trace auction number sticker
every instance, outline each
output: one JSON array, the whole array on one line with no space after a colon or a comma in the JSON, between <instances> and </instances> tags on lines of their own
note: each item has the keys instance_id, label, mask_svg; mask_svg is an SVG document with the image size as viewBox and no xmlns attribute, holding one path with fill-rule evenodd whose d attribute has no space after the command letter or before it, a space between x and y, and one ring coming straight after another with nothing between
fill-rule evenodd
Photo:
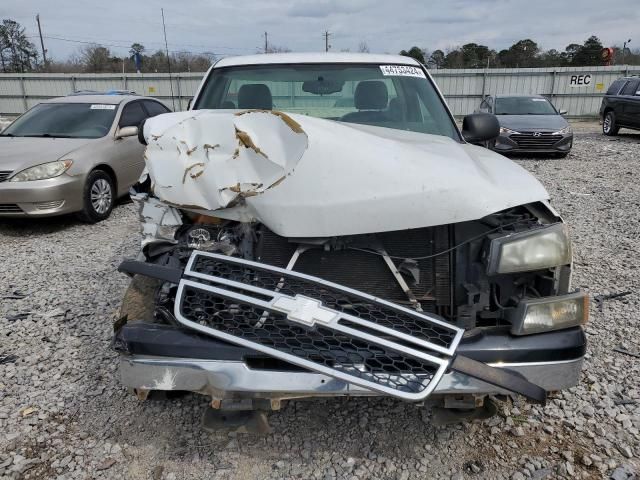
<instances>
[{"instance_id":1,"label":"auction number sticker","mask_svg":"<svg viewBox=\"0 0 640 480\"><path fill-rule=\"evenodd\" d=\"M90 107L91 110L115 110L116 106L117 105L101 104L92 104Z\"/></svg>"},{"instance_id":2,"label":"auction number sticker","mask_svg":"<svg viewBox=\"0 0 640 480\"><path fill-rule=\"evenodd\" d=\"M381 72L385 76L406 76L411 77L426 78L424 71L418 67L402 65L380 65Z\"/></svg>"}]
</instances>

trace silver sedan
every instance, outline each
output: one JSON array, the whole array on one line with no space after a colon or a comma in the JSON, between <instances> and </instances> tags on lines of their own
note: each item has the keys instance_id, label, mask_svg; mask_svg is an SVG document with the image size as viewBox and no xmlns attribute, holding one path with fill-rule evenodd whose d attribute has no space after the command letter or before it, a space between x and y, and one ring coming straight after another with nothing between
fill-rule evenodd
<instances>
[{"instance_id":1,"label":"silver sedan","mask_svg":"<svg viewBox=\"0 0 640 480\"><path fill-rule=\"evenodd\" d=\"M36 105L0 133L0 217L37 217L76 213L84 220L90 222L101 221L109 216L117 198L126 194L130 186L138 180L144 166L143 147L136 138L138 125L146 118L171 111L156 99L130 95L79 95L53 99Z\"/></svg>"}]
</instances>

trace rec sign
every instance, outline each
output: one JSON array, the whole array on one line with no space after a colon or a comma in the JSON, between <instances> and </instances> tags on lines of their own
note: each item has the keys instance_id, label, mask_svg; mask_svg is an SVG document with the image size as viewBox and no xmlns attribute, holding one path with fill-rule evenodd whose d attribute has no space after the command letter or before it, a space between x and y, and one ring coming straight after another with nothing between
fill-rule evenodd
<instances>
[{"instance_id":1,"label":"rec sign","mask_svg":"<svg viewBox=\"0 0 640 480\"><path fill-rule=\"evenodd\" d=\"M569 87L585 87L591 85L591 74L583 74L579 75L570 75Z\"/></svg>"}]
</instances>

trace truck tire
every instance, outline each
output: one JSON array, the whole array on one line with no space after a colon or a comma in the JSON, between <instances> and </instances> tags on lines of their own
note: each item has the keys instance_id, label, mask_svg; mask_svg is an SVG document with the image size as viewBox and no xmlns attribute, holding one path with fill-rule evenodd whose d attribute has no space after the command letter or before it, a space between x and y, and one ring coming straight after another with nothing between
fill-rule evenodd
<instances>
[{"instance_id":1,"label":"truck tire","mask_svg":"<svg viewBox=\"0 0 640 480\"><path fill-rule=\"evenodd\" d=\"M603 128L603 134L609 136L615 136L619 133L619 128L616 122L615 113L611 110L606 112L604 116L602 130Z\"/></svg>"}]
</instances>

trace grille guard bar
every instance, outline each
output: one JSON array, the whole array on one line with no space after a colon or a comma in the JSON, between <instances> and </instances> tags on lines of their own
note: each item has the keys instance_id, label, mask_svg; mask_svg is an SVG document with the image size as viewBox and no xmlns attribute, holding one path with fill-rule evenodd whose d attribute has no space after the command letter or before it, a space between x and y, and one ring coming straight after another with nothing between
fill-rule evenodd
<instances>
[{"instance_id":1,"label":"grille guard bar","mask_svg":"<svg viewBox=\"0 0 640 480\"><path fill-rule=\"evenodd\" d=\"M188 328L234 344L244 346L304 368L331 376L384 394L411 401L422 401L433 391L446 371L454 370L523 395L536 402L545 403L546 392L514 372L495 368L456 354L456 350L464 331L433 315L422 313L316 277L239 258L205 252L193 251L184 272L143 262L125 261L119 267L120 271L145 275L178 284L174 312L177 321ZM366 306L363 315L357 316L348 312L361 307L359 302ZM352 302L345 307L339 302L346 300ZM416 328L416 332L408 331L407 324Z\"/></svg>"}]
</instances>

